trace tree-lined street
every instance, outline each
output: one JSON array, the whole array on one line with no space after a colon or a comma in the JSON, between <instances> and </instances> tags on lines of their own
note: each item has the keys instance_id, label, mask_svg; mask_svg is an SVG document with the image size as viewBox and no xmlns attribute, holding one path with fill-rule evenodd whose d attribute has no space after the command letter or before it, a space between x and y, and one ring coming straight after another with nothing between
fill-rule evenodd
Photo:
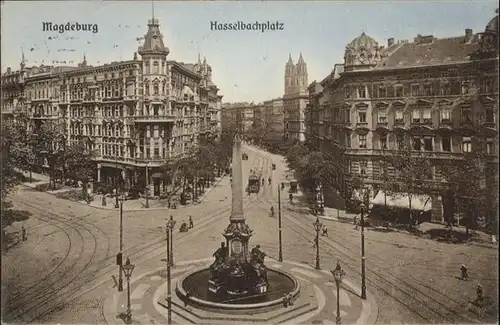
<instances>
[{"instance_id":1,"label":"tree-lined street","mask_svg":"<svg viewBox=\"0 0 500 325\"><path fill-rule=\"evenodd\" d=\"M86 311L89 305L105 309L104 299L117 291L111 275L117 276L116 256L119 242L118 211L93 207L56 198L49 194L22 187L12 197L14 208L34 213L24 223L29 238L4 255L4 265L23 265L23 268L3 268L3 292L7 292L4 314L12 320L24 321L63 322L75 321L93 323L105 322L101 313ZM467 309L468 302L474 298L475 282L481 282L488 298L492 299L497 276L491 267L496 257L496 248L489 243L449 244L398 232L386 233L372 230L366 233L367 261L367 285L369 294L374 297L378 310L377 324L392 321L418 323L441 322L479 322L482 318ZM231 199L229 177L225 177L208 195L202 203L173 210L153 211L124 211L124 253L136 266L135 275L144 274L164 266L165 246L165 221L171 214L178 223L174 232L174 253L176 262L208 259L221 240L220 232L227 224ZM277 218L268 217L270 207L277 209L277 193L287 170L283 157L267 153L255 147L243 146L250 158L243 164L244 180L248 177L250 169L262 169L264 179L272 178L272 185L265 184L258 195L245 196L245 212L249 225L255 232L251 242L259 243L270 258L278 260L278 231ZM338 260L342 263L349 281L360 288L360 236L353 224L335 220L322 219L328 230L328 237L320 236L320 261L323 272L333 268ZM286 198L287 185L281 196L283 227L283 257L285 262L315 265L313 216L302 211L298 203L291 205ZM332 295L318 314L314 315L306 322L324 320L334 321L335 299ZM470 282L459 281L459 266L465 262L470 265ZM178 226L192 216L195 227L187 233L178 233ZM358 292L354 289L348 295L354 309L360 308ZM325 281L317 285L325 292L330 292L335 288ZM316 284L315 270L311 269L304 273ZM132 282L132 288L143 282ZM276 163L276 171L270 167Z\"/></svg>"}]
</instances>

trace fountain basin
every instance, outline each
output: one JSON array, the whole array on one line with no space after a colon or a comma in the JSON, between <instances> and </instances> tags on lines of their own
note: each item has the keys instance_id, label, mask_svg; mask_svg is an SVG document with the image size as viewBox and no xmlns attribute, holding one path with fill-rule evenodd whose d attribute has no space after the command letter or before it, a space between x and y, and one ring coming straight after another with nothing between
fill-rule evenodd
<instances>
[{"instance_id":1,"label":"fountain basin","mask_svg":"<svg viewBox=\"0 0 500 325\"><path fill-rule=\"evenodd\" d=\"M210 278L210 268L206 266L194 270L181 276L177 282L176 288L176 292L179 298L186 303L197 308L210 311L224 311L238 313L238 312L247 313L250 311L255 312L266 312L283 306L283 298L284 294L291 294L292 300L296 299L300 291L300 284L294 277L287 273L280 270L269 268L267 274L269 286L267 293L262 295L253 295L237 298L233 298L226 296L213 295L208 289L208 281Z\"/></svg>"}]
</instances>

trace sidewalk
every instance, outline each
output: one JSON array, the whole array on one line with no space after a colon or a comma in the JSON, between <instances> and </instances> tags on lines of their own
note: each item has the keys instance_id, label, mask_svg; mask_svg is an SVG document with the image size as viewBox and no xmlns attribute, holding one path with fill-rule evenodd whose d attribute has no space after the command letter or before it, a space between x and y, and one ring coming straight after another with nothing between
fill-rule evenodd
<instances>
[{"instance_id":1,"label":"sidewalk","mask_svg":"<svg viewBox=\"0 0 500 325\"><path fill-rule=\"evenodd\" d=\"M82 204L94 207L93 208L114 210L116 201L115 197L105 197L106 206L102 206L102 194L93 194L94 200L88 204L84 201L71 201ZM128 200L124 201L123 210L126 211L139 211L145 209L146 201L145 197L134 200ZM210 187L205 189L205 192L200 196L196 202L186 205L177 204L177 209L181 209L185 207L202 203L211 192L224 178L224 175L220 177L216 177L214 184ZM28 182L23 183L24 185L34 189L43 184L49 184L49 176L32 172L32 178L39 181L30 183ZM168 209L168 201L150 198L148 202L149 206L148 210L164 210ZM53 195L73 191L82 191L82 188L72 187L50 191L45 192ZM24 176L29 177L29 172L23 172Z\"/></svg>"}]
</instances>

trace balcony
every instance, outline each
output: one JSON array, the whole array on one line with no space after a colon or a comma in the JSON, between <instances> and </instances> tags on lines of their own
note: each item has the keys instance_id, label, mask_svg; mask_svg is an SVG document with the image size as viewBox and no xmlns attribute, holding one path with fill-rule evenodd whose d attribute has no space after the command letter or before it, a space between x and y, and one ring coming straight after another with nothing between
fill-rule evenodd
<instances>
[{"instance_id":1,"label":"balcony","mask_svg":"<svg viewBox=\"0 0 500 325\"><path fill-rule=\"evenodd\" d=\"M94 97L88 96L90 97L87 97L83 99L83 103L87 103L102 102L102 98L98 97Z\"/></svg>"},{"instance_id":2,"label":"balcony","mask_svg":"<svg viewBox=\"0 0 500 325\"><path fill-rule=\"evenodd\" d=\"M138 99L136 95L130 95L126 96L123 98L124 102L130 102L137 101Z\"/></svg>"},{"instance_id":3,"label":"balcony","mask_svg":"<svg viewBox=\"0 0 500 325\"><path fill-rule=\"evenodd\" d=\"M176 118L174 115L142 115L136 116L138 115L132 117L136 123L149 123L153 122L162 123L171 123L175 122Z\"/></svg>"}]
</instances>

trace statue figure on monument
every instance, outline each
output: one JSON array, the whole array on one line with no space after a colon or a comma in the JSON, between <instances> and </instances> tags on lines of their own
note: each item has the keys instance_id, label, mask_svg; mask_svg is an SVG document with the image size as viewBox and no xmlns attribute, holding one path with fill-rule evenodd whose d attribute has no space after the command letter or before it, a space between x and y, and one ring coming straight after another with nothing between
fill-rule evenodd
<instances>
[{"instance_id":1,"label":"statue figure on monument","mask_svg":"<svg viewBox=\"0 0 500 325\"><path fill-rule=\"evenodd\" d=\"M214 262L210 267L210 269L212 277L217 277L219 269L223 266L227 258L227 254L228 252L224 242L221 242L221 247L216 250L213 254L213 257L215 257L215 261Z\"/></svg>"}]
</instances>

